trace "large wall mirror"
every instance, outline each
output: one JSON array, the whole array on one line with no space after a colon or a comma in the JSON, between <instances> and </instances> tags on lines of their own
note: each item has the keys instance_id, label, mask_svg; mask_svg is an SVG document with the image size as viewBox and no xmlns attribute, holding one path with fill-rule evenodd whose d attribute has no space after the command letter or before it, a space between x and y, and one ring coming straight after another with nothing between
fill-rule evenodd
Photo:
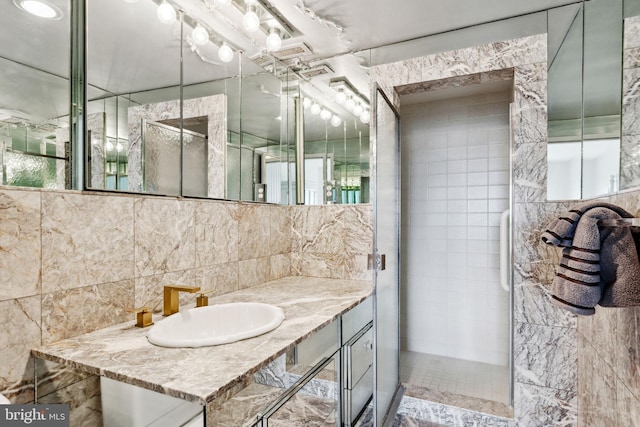
<instances>
[{"instance_id":1,"label":"large wall mirror","mask_svg":"<svg viewBox=\"0 0 640 427\"><path fill-rule=\"evenodd\" d=\"M640 186L640 171L637 154L639 128L635 127L638 65L635 52L640 45L637 41L639 4L637 0L592 0L585 2L549 10L548 128L549 132L547 199L552 200L567 200L592 198Z\"/></svg>"},{"instance_id":2,"label":"large wall mirror","mask_svg":"<svg viewBox=\"0 0 640 427\"><path fill-rule=\"evenodd\" d=\"M356 82L331 68L344 69L343 63L353 62L352 55L326 60L319 67L299 60L312 51L284 50L272 55L265 47L266 39L276 31L282 41L301 34L265 2L251 2L250 9L261 18L258 30L249 34L234 21L250 8L244 1L234 1L222 6L218 2L195 0L97 0L86 3L87 107L84 116L86 129L84 187L89 190L252 201L286 204L368 203L368 90L366 69L356 65ZM2 146L2 184L69 190L72 186L69 121L69 38L71 0L52 0L48 2L60 15L47 20L8 4L0 20L10 34L23 34L0 52L2 66L2 90L0 94L0 142ZM308 198L295 198L296 128L305 126L301 148L309 168L300 181ZM305 104L303 120L296 124L296 98Z\"/></svg>"}]
</instances>

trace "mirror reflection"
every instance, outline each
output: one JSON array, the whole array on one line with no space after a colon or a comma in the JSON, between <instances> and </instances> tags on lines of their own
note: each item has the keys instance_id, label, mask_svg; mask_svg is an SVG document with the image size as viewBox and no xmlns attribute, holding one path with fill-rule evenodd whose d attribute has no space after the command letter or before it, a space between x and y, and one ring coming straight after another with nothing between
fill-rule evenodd
<instances>
[{"instance_id":1,"label":"mirror reflection","mask_svg":"<svg viewBox=\"0 0 640 427\"><path fill-rule=\"evenodd\" d=\"M548 128L549 132L547 198L551 200L592 198L618 191L621 187L620 164L622 92L623 4L623 0L594 0L587 2L549 10Z\"/></svg>"}]
</instances>

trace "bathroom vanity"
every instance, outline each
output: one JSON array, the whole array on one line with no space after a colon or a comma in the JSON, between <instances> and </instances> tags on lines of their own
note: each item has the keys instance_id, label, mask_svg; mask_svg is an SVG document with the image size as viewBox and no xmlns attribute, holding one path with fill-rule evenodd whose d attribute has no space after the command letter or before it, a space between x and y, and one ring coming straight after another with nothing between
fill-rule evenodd
<instances>
[{"instance_id":1,"label":"bathroom vanity","mask_svg":"<svg viewBox=\"0 0 640 427\"><path fill-rule=\"evenodd\" d=\"M89 374L100 376L102 384L103 419L108 425L110 397L121 398L114 406L122 410L126 401L133 402L134 396L122 399L121 385L135 386L136 396L151 394L174 400L177 413L183 413L192 423L182 425L206 425L228 425L225 417L234 416L233 425L267 425L290 407L291 403L303 395L307 401L332 402L327 413L342 414L343 425L350 425L370 399L372 384L371 282L299 277L289 277L210 299L210 304L250 301L276 305L284 310L285 319L277 329L260 336L224 345L195 348L170 348L155 346L146 339L149 328L136 328L133 321L36 348L32 352L35 357ZM251 401L241 396L261 387L268 392ZM167 401L156 406L167 409L172 405ZM149 425L165 425L158 419ZM237 401L242 401L244 406L238 410ZM189 415L195 408L196 416ZM280 373L271 376L274 369Z\"/></svg>"}]
</instances>

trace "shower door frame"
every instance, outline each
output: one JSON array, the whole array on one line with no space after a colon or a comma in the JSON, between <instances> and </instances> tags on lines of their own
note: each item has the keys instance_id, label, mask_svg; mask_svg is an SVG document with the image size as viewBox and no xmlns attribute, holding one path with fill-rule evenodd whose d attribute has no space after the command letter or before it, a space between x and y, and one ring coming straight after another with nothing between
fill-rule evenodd
<instances>
[{"instance_id":1,"label":"shower door frame","mask_svg":"<svg viewBox=\"0 0 640 427\"><path fill-rule=\"evenodd\" d=\"M401 141L400 114L376 81L372 83L372 107L371 158L372 181L371 188L373 211L373 253L371 258L374 277L373 304L374 319L373 326L374 347L373 396L373 426L392 426L395 419L395 415L402 399L404 389L401 384L400 375L400 259L400 236L401 200L400 196L401 174ZM390 261L396 264L397 270L397 275L395 279L396 297L396 320L395 324L397 340L395 360L397 376L392 396L382 420L378 420L378 366L379 360L378 353L379 349L378 336L379 329L377 319L378 299L378 272L385 269L385 255L380 253L378 234L378 222L380 218L377 207L378 203L377 191L378 187L378 104L380 95L394 115L396 122L395 140L397 173L395 177L395 188L397 196L397 201L395 209L396 217L396 223L397 253L391 254Z\"/></svg>"}]
</instances>

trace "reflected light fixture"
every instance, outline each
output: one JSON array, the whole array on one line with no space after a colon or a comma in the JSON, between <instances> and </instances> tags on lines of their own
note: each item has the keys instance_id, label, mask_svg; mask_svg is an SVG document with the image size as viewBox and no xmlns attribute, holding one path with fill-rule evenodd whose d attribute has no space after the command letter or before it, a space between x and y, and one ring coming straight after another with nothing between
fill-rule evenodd
<instances>
[{"instance_id":1,"label":"reflected light fixture","mask_svg":"<svg viewBox=\"0 0 640 427\"><path fill-rule=\"evenodd\" d=\"M323 108L321 111L320 115L321 119L326 120L324 121L331 119L332 115L332 113L326 109Z\"/></svg>"},{"instance_id":2,"label":"reflected light fixture","mask_svg":"<svg viewBox=\"0 0 640 427\"><path fill-rule=\"evenodd\" d=\"M360 116L360 119L362 123L367 124L370 122L370 112L366 110L362 112Z\"/></svg>"},{"instance_id":3,"label":"reflected light fixture","mask_svg":"<svg viewBox=\"0 0 640 427\"><path fill-rule=\"evenodd\" d=\"M233 59L234 55L232 48L225 43L223 43L223 45L219 48L218 53L220 60L226 63L230 62Z\"/></svg>"},{"instance_id":4,"label":"reflected light fixture","mask_svg":"<svg viewBox=\"0 0 640 427\"><path fill-rule=\"evenodd\" d=\"M105 145L105 150L108 151L112 151L114 150L114 146L112 142L108 141L107 141Z\"/></svg>"},{"instance_id":5,"label":"reflected light fixture","mask_svg":"<svg viewBox=\"0 0 640 427\"><path fill-rule=\"evenodd\" d=\"M209 40L209 34L206 29L199 24L193 29L192 34L192 38L195 44L200 45L205 45Z\"/></svg>"},{"instance_id":6,"label":"reflected light fixture","mask_svg":"<svg viewBox=\"0 0 640 427\"><path fill-rule=\"evenodd\" d=\"M335 115L331 118L331 125L335 127L337 127L341 125L342 124L342 120L339 116Z\"/></svg>"},{"instance_id":7,"label":"reflected light fixture","mask_svg":"<svg viewBox=\"0 0 640 427\"><path fill-rule=\"evenodd\" d=\"M310 109L311 113L315 115L319 114L321 111L321 106L317 103L313 103Z\"/></svg>"},{"instance_id":8,"label":"reflected light fixture","mask_svg":"<svg viewBox=\"0 0 640 427\"><path fill-rule=\"evenodd\" d=\"M352 97L348 97L346 101L345 102L345 108L350 111L354 111L353 110L355 106L355 102Z\"/></svg>"},{"instance_id":9,"label":"reflected light fixture","mask_svg":"<svg viewBox=\"0 0 640 427\"><path fill-rule=\"evenodd\" d=\"M167 24L172 24L176 19L176 11L168 2L164 2L158 6L157 11L157 16L160 22Z\"/></svg>"},{"instance_id":10,"label":"reflected light fixture","mask_svg":"<svg viewBox=\"0 0 640 427\"><path fill-rule=\"evenodd\" d=\"M242 22L244 27L246 31L250 32L254 32L258 30L260 26L260 19L254 10L254 7L250 5L247 5L247 11L243 17Z\"/></svg>"},{"instance_id":11,"label":"reflected light fixture","mask_svg":"<svg viewBox=\"0 0 640 427\"><path fill-rule=\"evenodd\" d=\"M118 153L122 152L124 148L122 144L121 143L117 143L116 146L116 150Z\"/></svg>"},{"instance_id":12,"label":"reflected light fixture","mask_svg":"<svg viewBox=\"0 0 640 427\"><path fill-rule=\"evenodd\" d=\"M282 39L277 29L271 26L270 32L266 39L266 45L268 51L276 51L280 49L282 45Z\"/></svg>"},{"instance_id":13,"label":"reflected light fixture","mask_svg":"<svg viewBox=\"0 0 640 427\"><path fill-rule=\"evenodd\" d=\"M312 103L310 99L308 98L304 98L303 101L303 105L305 109L307 109L311 107Z\"/></svg>"},{"instance_id":14,"label":"reflected light fixture","mask_svg":"<svg viewBox=\"0 0 640 427\"><path fill-rule=\"evenodd\" d=\"M62 18L63 14L61 10L58 7L46 0L13 0L14 5L23 11L38 17L50 20L58 20Z\"/></svg>"}]
</instances>

